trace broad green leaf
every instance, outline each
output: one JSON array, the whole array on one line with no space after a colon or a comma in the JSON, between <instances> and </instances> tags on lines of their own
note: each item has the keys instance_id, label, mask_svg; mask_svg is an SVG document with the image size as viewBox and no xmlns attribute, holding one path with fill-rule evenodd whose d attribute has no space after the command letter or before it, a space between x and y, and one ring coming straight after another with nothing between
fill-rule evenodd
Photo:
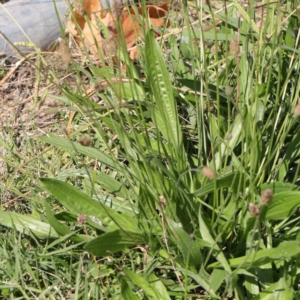
<instances>
[{"instance_id":1,"label":"broad green leaf","mask_svg":"<svg viewBox=\"0 0 300 300\"><path fill-rule=\"evenodd\" d=\"M127 248L133 247L138 245L147 243L147 238L141 234L136 233L132 232L128 232L119 229L114 231L108 232L94 239L85 245L85 249L94 255L101 257L109 255L126 249Z\"/></svg>"},{"instance_id":2,"label":"broad green leaf","mask_svg":"<svg viewBox=\"0 0 300 300\"><path fill-rule=\"evenodd\" d=\"M248 57L245 53L243 50L240 56L240 63L243 67L244 68L240 68L240 83L241 91L240 89L241 95L242 95L245 102L246 103L248 103L252 94L253 90L253 80L251 76L250 77L251 71L251 67L253 67L250 63ZM248 114L244 116L243 124L244 126L245 119L248 123L248 121L253 122L252 117L251 119L247 118ZM242 47L243 49L247 49L247 45L248 45L246 40L244 40L243 43ZM247 111L246 107L245 109L245 113Z\"/></svg>"},{"instance_id":3,"label":"broad green leaf","mask_svg":"<svg viewBox=\"0 0 300 300\"><path fill-rule=\"evenodd\" d=\"M106 174L99 172L97 172L96 177L96 182L100 184L102 187L103 188L113 194L115 194L125 198L126 197L126 193L124 192L125 188L124 189L124 184L122 184L110 176Z\"/></svg>"},{"instance_id":4,"label":"broad green leaf","mask_svg":"<svg viewBox=\"0 0 300 300\"><path fill-rule=\"evenodd\" d=\"M286 30L285 39L285 44L290 47L293 48L295 45L295 40L296 42L294 28L297 28L298 26L299 21L299 17L293 16L292 15L289 19L288 24L288 29Z\"/></svg>"},{"instance_id":5,"label":"broad green leaf","mask_svg":"<svg viewBox=\"0 0 300 300\"><path fill-rule=\"evenodd\" d=\"M265 220L281 220L286 218L292 215L300 205L300 191L291 191L287 192L283 192L274 194L272 201L268 206L266 211Z\"/></svg>"},{"instance_id":6,"label":"broad green leaf","mask_svg":"<svg viewBox=\"0 0 300 300\"><path fill-rule=\"evenodd\" d=\"M206 195L215 191L215 186L218 189L229 187L231 187L232 186L234 181L238 175L235 171L234 173L230 173L220 178L216 179L216 185L214 181L213 181L209 183L197 190L193 193L191 194L198 197L202 197Z\"/></svg>"},{"instance_id":7,"label":"broad green leaf","mask_svg":"<svg viewBox=\"0 0 300 300\"><path fill-rule=\"evenodd\" d=\"M121 95L122 99L126 100L130 100L139 99L139 101L144 101L145 99L145 92L142 87L138 84L136 82L132 81L133 82L126 83L122 82L121 84L116 84L112 86L114 86L116 90L120 90L122 94Z\"/></svg>"},{"instance_id":8,"label":"broad green leaf","mask_svg":"<svg viewBox=\"0 0 300 300\"><path fill-rule=\"evenodd\" d=\"M170 297L165 286L158 277L155 276L154 273L151 273L147 278L150 284L162 297L162 299L170 299Z\"/></svg>"},{"instance_id":9,"label":"broad green leaf","mask_svg":"<svg viewBox=\"0 0 300 300\"><path fill-rule=\"evenodd\" d=\"M143 290L144 293L146 297L147 297L150 299L154 299L161 300L168 299L170 298L165 298L153 287L150 284L147 280L140 275L128 269L125 269L124 272L134 285Z\"/></svg>"},{"instance_id":10,"label":"broad green leaf","mask_svg":"<svg viewBox=\"0 0 300 300\"><path fill-rule=\"evenodd\" d=\"M122 299L127 300L139 300L139 299L131 289L128 284L126 280L123 278L122 277L121 284L121 293Z\"/></svg>"},{"instance_id":11,"label":"broad green leaf","mask_svg":"<svg viewBox=\"0 0 300 300\"><path fill-rule=\"evenodd\" d=\"M96 174L95 182L99 183L103 189L113 194L120 196L124 198L126 197L126 193L124 185L119 182L113 178L111 177L113 176L103 173L99 172L95 172ZM89 171L88 173L86 169L82 169L71 168L60 171L59 174L58 172L56 179L63 181L72 176L75 177L80 177L84 176L84 177L89 179Z\"/></svg>"},{"instance_id":12,"label":"broad green leaf","mask_svg":"<svg viewBox=\"0 0 300 300\"><path fill-rule=\"evenodd\" d=\"M292 47L290 47L286 45L282 45L282 49L295 54L300 55L300 50L296 49Z\"/></svg>"},{"instance_id":13,"label":"broad green leaf","mask_svg":"<svg viewBox=\"0 0 300 300\"><path fill-rule=\"evenodd\" d=\"M44 205L46 213L47 219L49 222L49 223L55 230L60 236L63 236L71 233L70 229L66 226L65 226L57 221L57 220L52 213L47 203L44 203Z\"/></svg>"},{"instance_id":14,"label":"broad green leaf","mask_svg":"<svg viewBox=\"0 0 300 300\"><path fill-rule=\"evenodd\" d=\"M234 268L238 268L242 266L243 268L256 267L275 261L292 258L294 256L300 255L300 241L289 241L281 243L278 247L270 249L263 249L249 255L231 259L229 259L229 263L230 267ZM221 268L221 264L218 262L211 264L207 268Z\"/></svg>"},{"instance_id":15,"label":"broad green leaf","mask_svg":"<svg viewBox=\"0 0 300 300\"><path fill-rule=\"evenodd\" d=\"M250 297L259 293L259 280L253 278L252 276L250 277L246 275L245 277L244 275L245 280L244 285L247 292L247 296ZM216 270L218 269L213 269Z\"/></svg>"},{"instance_id":16,"label":"broad green leaf","mask_svg":"<svg viewBox=\"0 0 300 300\"><path fill-rule=\"evenodd\" d=\"M233 149L234 150L240 142L243 128L243 119L240 114L238 115L237 115L228 133L231 136L229 140L224 139L224 140L220 147L220 151L215 156L216 158L214 163L216 169L220 169L222 162L222 157L223 157L227 154L228 156L228 152L235 157ZM238 158L234 159L234 164L236 168L240 169L241 166L238 159L236 159Z\"/></svg>"},{"instance_id":17,"label":"broad green leaf","mask_svg":"<svg viewBox=\"0 0 300 300\"><path fill-rule=\"evenodd\" d=\"M163 59L161 51L154 37L153 30L149 30L146 36L146 43L145 48L146 58L146 64L147 70L146 75L151 87L157 107L157 114L156 116L158 129L163 133L168 141L173 144L174 148L178 149L181 144L182 138L179 123L177 109L177 105L173 94L173 90L169 74L166 68L164 59Z\"/></svg>"},{"instance_id":18,"label":"broad green leaf","mask_svg":"<svg viewBox=\"0 0 300 300\"><path fill-rule=\"evenodd\" d=\"M217 243L213 238L201 214L201 211L199 211L199 228L201 235L203 239L211 244L211 247L215 249L217 247L218 250L215 250L216 254L216 258L222 266L226 272L227 272L230 274L232 273L231 268L228 262L228 261L222 251L217 244Z\"/></svg>"},{"instance_id":19,"label":"broad green leaf","mask_svg":"<svg viewBox=\"0 0 300 300\"><path fill-rule=\"evenodd\" d=\"M199 273L197 273L187 270L183 268L177 267L178 268L176 269L184 274L186 274L205 289L211 296L216 297L218 297L217 296L214 290L212 289L210 281L210 277L206 271L202 268L201 268Z\"/></svg>"},{"instance_id":20,"label":"broad green leaf","mask_svg":"<svg viewBox=\"0 0 300 300\"><path fill-rule=\"evenodd\" d=\"M167 178L172 179L175 183L177 180L177 179L164 165L161 160L156 157L150 156L146 157L146 159L149 163L154 165L159 169L165 174Z\"/></svg>"},{"instance_id":21,"label":"broad green leaf","mask_svg":"<svg viewBox=\"0 0 300 300\"><path fill-rule=\"evenodd\" d=\"M92 195L92 198L97 201L101 201L103 203L107 206L127 215L134 217L137 215L137 205L132 203L130 202L132 201L126 199L129 197L123 198L119 197L115 197L104 192L101 192L103 187L98 185L100 184L91 184L90 179L85 178L82 182L84 191L83 192L89 195ZM132 196L131 200L135 197L135 195L131 195L128 197ZM96 192L100 191L100 193Z\"/></svg>"},{"instance_id":22,"label":"broad green leaf","mask_svg":"<svg viewBox=\"0 0 300 300\"><path fill-rule=\"evenodd\" d=\"M80 153L92 158L96 159L101 162L110 167L117 170L121 170L125 172L126 169L121 166L121 164L117 163L110 157L99 150L95 148L83 146L79 143L75 142L71 142L68 140L64 138L54 136L48 137L42 136L38 138L45 142L64 149L70 152L74 152L75 150Z\"/></svg>"},{"instance_id":23,"label":"broad green leaf","mask_svg":"<svg viewBox=\"0 0 300 300\"><path fill-rule=\"evenodd\" d=\"M225 280L226 274L224 270L214 269L211 274L210 279L210 285L211 289L213 289L216 293L219 288L224 280Z\"/></svg>"},{"instance_id":24,"label":"broad green leaf","mask_svg":"<svg viewBox=\"0 0 300 300\"><path fill-rule=\"evenodd\" d=\"M151 138L147 139L147 143L145 140L145 136L142 134L136 135L136 134L132 132L128 134L130 137L135 139L136 143L144 148L144 152L142 152L146 155L153 155L153 153L154 153L158 155L160 154L159 149L160 151L159 144L160 142L156 139L155 138ZM168 155L170 155L170 153L169 148L166 148L165 150Z\"/></svg>"},{"instance_id":25,"label":"broad green leaf","mask_svg":"<svg viewBox=\"0 0 300 300\"><path fill-rule=\"evenodd\" d=\"M173 238L175 245L177 245L183 257L186 264L192 268L194 268L198 270L201 265L202 261L201 253L200 252L200 248L193 240L178 224L171 220L167 221L171 230L173 234Z\"/></svg>"},{"instance_id":26,"label":"broad green leaf","mask_svg":"<svg viewBox=\"0 0 300 300\"><path fill-rule=\"evenodd\" d=\"M293 137L292 141L287 144L287 148L285 152L285 154L284 161L288 163L289 164L293 162L298 157L300 150L300 131L296 131L294 136Z\"/></svg>"},{"instance_id":27,"label":"broad green leaf","mask_svg":"<svg viewBox=\"0 0 300 300\"><path fill-rule=\"evenodd\" d=\"M189 36L189 32L188 31L186 36L184 36L184 32L182 32L182 34L178 39L178 36L173 35L169 36L168 43L170 44L171 50L172 55L170 55L170 65L171 72L175 72L184 74L189 78L194 78L194 76L188 72L188 67L184 65L186 64L184 62L187 58L179 48L178 45L178 40L182 41L183 42L179 45L185 44L184 41L185 39L189 39L188 34Z\"/></svg>"},{"instance_id":28,"label":"broad green leaf","mask_svg":"<svg viewBox=\"0 0 300 300\"><path fill-rule=\"evenodd\" d=\"M262 184L261 189L261 191L264 191L266 189L272 189L274 193L275 194L283 192L286 192L298 190L300 188L296 185L291 183L285 182L269 182L271 183L266 183Z\"/></svg>"},{"instance_id":29,"label":"broad green leaf","mask_svg":"<svg viewBox=\"0 0 300 300\"><path fill-rule=\"evenodd\" d=\"M44 205L46 213L47 219L49 222L49 223L55 230L60 236L65 236L72 233L71 232L70 229L66 226L62 224L59 222L58 221L52 213L47 203L45 201ZM71 236L70 239L75 242L78 243L89 240L87 236L84 238L78 235L74 234L74 236Z\"/></svg>"},{"instance_id":30,"label":"broad green leaf","mask_svg":"<svg viewBox=\"0 0 300 300\"><path fill-rule=\"evenodd\" d=\"M294 295L290 287L290 283L291 281L290 276L283 276L285 277L281 277L279 281L273 284L267 289L266 289L261 292L256 296L251 299L254 300L265 300L284 299L298 299L294 297L297 292L296 291Z\"/></svg>"},{"instance_id":31,"label":"broad green leaf","mask_svg":"<svg viewBox=\"0 0 300 300\"><path fill-rule=\"evenodd\" d=\"M7 227L14 228L18 231L29 235L33 233L34 234L40 238L57 238L59 237L55 230L49 224L45 223L26 215L22 215L14 212L0 212L0 224Z\"/></svg>"},{"instance_id":32,"label":"broad green leaf","mask_svg":"<svg viewBox=\"0 0 300 300\"><path fill-rule=\"evenodd\" d=\"M98 219L104 226L102 225L103 231L112 231L119 228L130 231L135 232L140 232L139 228L138 230L137 220L124 214L120 214L116 211L93 199L80 191L76 188L64 182L53 179L42 178L41 181L49 192L58 199L59 202L63 205L70 211L76 214L84 214L90 217Z\"/></svg>"}]
</instances>

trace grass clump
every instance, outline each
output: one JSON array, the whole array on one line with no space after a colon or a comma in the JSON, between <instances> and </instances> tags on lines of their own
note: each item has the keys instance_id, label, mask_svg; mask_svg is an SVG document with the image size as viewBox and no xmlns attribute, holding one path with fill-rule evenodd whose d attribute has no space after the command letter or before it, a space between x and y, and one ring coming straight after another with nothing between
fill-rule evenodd
<instances>
[{"instance_id":1,"label":"grass clump","mask_svg":"<svg viewBox=\"0 0 300 300\"><path fill-rule=\"evenodd\" d=\"M94 85L99 102L92 101L87 95L65 84L60 86L61 95L54 97L77 112L72 122L74 129L67 134L48 134L27 142L39 147L39 153L31 162L24 165L24 158L6 160L11 168L17 168L5 177L6 183L14 183L16 191L29 201L31 216L4 211L0 213L4 231L7 236L0 249L0 255L11 263L0 265L2 296L32 298L61 297L79 299L188 299L204 297L211 299L262 299L273 293L285 299L297 299L299 291L299 196L299 122L297 110L299 97L299 39L297 10L288 2L282 6L278 3L262 5L264 13L260 14L260 26L255 23L259 8L252 4L244 8L234 1L223 8L192 4L195 21L191 21L186 4L180 6L180 26L176 31L175 12L170 11L171 29L165 29L163 38L155 39L154 29L145 27L145 38L139 46L140 58L135 62L131 61L119 38L117 51L112 54L118 58L111 66L97 67L87 59L84 67L77 64L72 66L75 76L79 80L83 75ZM124 63L127 70L117 67L116 61ZM39 170L38 174L28 171L34 169ZM82 87L85 83L78 81L78 87ZM26 198L23 189L30 191ZM25 231L26 237L16 233Z\"/></svg>"}]
</instances>

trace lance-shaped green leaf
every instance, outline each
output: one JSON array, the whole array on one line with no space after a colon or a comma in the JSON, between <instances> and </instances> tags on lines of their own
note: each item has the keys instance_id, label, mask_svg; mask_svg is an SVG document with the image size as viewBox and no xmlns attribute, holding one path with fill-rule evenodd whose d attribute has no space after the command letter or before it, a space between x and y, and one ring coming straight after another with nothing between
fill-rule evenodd
<instances>
[{"instance_id":1,"label":"lance-shaped green leaf","mask_svg":"<svg viewBox=\"0 0 300 300\"><path fill-rule=\"evenodd\" d=\"M173 94L173 90L170 77L165 65L165 62L162 55L161 50L155 38L154 37L153 30L149 30L146 37L146 43L145 50L146 54L147 78L150 84L151 90L153 93L157 108L156 113L156 124L159 129L167 140L174 145L175 149L178 149L182 139L178 117L177 109L177 105Z\"/></svg>"},{"instance_id":2,"label":"lance-shaped green leaf","mask_svg":"<svg viewBox=\"0 0 300 300\"><path fill-rule=\"evenodd\" d=\"M300 192L298 191L290 191L286 192L276 193L273 197L272 202L268 205L265 217L265 220L281 220L291 216L300 205Z\"/></svg>"},{"instance_id":3,"label":"lance-shaped green leaf","mask_svg":"<svg viewBox=\"0 0 300 300\"><path fill-rule=\"evenodd\" d=\"M127 300L139 300L139 299L135 294L133 290L132 290L127 282L124 278L122 278L121 283L121 293L122 299Z\"/></svg>"},{"instance_id":4,"label":"lance-shaped green leaf","mask_svg":"<svg viewBox=\"0 0 300 300\"><path fill-rule=\"evenodd\" d=\"M32 233L39 237L40 238L58 238L58 235L54 229L47 223L42 222L36 219L26 215L22 215L14 212L0 212L0 224L11 228L15 228L18 231L29 235Z\"/></svg>"},{"instance_id":5,"label":"lance-shaped green leaf","mask_svg":"<svg viewBox=\"0 0 300 300\"><path fill-rule=\"evenodd\" d=\"M131 282L139 288L142 289L147 299L153 299L162 300L169 299L169 297L167 297L167 298L160 294L159 290L158 290L154 287L144 278L140 275L128 269L125 269L124 271L126 275L131 281Z\"/></svg>"},{"instance_id":6,"label":"lance-shaped green leaf","mask_svg":"<svg viewBox=\"0 0 300 300\"><path fill-rule=\"evenodd\" d=\"M188 233L183 230L177 223L169 219L168 223L170 227L170 229L173 234L174 243L177 245L183 257L186 264L192 268L198 269L201 265L202 261L201 253L200 252L200 247L193 240Z\"/></svg>"},{"instance_id":7,"label":"lance-shaped green leaf","mask_svg":"<svg viewBox=\"0 0 300 300\"><path fill-rule=\"evenodd\" d=\"M300 241L289 241L281 243L278 247L270 249L263 249L249 255L231 259L229 259L229 263L230 267L235 268L242 266L245 268L254 267L258 267L274 261L291 258L295 256L300 255ZM207 268L220 268L221 264L218 262L211 264Z\"/></svg>"},{"instance_id":8,"label":"lance-shaped green leaf","mask_svg":"<svg viewBox=\"0 0 300 300\"><path fill-rule=\"evenodd\" d=\"M127 248L133 247L141 244L145 244L147 242L147 238L141 234L137 233L124 231L119 229L111 232L108 232L94 239L85 245L85 249L94 255L101 257L104 256L110 255L111 253L115 253L126 249Z\"/></svg>"},{"instance_id":9,"label":"lance-shaped green leaf","mask_svg":"<svg viewBox=\"0 0 300 300\"><path fill-rule=\"evenodd\" d=\"M122 228L129 231L136 232L140 232L136 219L129 216L125 214L120 214L116 211L103 204L98 201L94 200L90 197L76 188L64 182L57 180L53 179L49 179L43 178L41 180L44 185L49 192L63 205L70 211L76 214L84 214L89 217L99 221L99 224L102 224L103 231L112 231L117 229Z\"/></svg>"}]
</instances>

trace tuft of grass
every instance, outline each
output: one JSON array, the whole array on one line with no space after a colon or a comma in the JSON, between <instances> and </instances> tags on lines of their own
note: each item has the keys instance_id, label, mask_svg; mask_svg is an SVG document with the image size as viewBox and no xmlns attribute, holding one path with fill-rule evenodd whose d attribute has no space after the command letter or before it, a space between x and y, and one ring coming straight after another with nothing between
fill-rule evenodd
<instances>
[{"instance_id":1,"label":"tuft of grass","mask_svg":"<svg viewBox=\"0 0 300 300\"><path fill-rule=\"evenodd\" d=\"M28 140L21 150L12 151L4 158L8 169L3 178L3 190L22 196L31 215L24 215L25 209L14 213L2 211L0 220L4 233L0 249L1 260L10 262L0 265L2 297L22 297L92 299L188 299L204 297L211 299L262 299L273 293L284 299L297 299L299 291L299 188L299 79L299 39L297 11L290 2L264 4L259 26L252 23L257 21L259 10L252 1L247 7L242 7L235 1L223 7L188 2L170 10L171 29L164 29L161 38L154 38L155 29L144 24L144 38L139 45L140 59L134 62L129 57L121 33L112 53L127 69L108 59L106 66L98 67L87 57L71 66L76 89L67 84L59 85L61 94L53 97L78 113L72 121L73 129L69 135L48 133ZM84 79L95 86L96 103L86 95ZM14 148L14 142L1 141L7 149ZM51 82L60 82L53 69ZM193 16L188 15L193 6Z\"/></svg>"}]
</instances>

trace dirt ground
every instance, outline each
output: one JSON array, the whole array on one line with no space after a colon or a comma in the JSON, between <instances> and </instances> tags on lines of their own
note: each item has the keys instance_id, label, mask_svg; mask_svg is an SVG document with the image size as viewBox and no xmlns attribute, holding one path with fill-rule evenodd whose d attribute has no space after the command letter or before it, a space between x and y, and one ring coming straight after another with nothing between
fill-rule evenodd
<instances>
[{"instance_id":1,"label":"dirt ground","mask_svg":"<svg viewBox=\"0 0 300 300\"><path fill-rule=\"evenodd\" d=\"M1 79L0 92L1 101L0 110L0 128L5 129L3 128L14 130L21 129L28 131L33 130L35 126L39 129L42 130L50 125L55 120L55 113L47 113L49 109L57 106L59 102L49 97L49 94L58 94L57 89L49 84L42 74L40 74L40 80L37 79L37 70L34 65L36 59L33 55L29 61L21 60L19 62L19 66L15 66L8 64L4 68L6 75Z\"/></svg>"},{"instance_id":2,"label":"dirt ground","mask_svg":"<svg viewBox=\"0 0 300 300\"><path fill-rule=\"evenodd\" d=\"M59 91L56 86L52 85L40 71L39 75L35 65L37 58L37 54L32 54L30 60L20 59L17 63L12 64L3 58L0 61L0 133L0 178L6 177L8 167L5 161L5 157L11 153L8 152L17 150L22 152L22 143L39 135L43 135L50 131L53 126L65 121L62 116L59 107L62 104L49 95L58 95ZM1 203L5 202L11 198L10 193L7 194L4 188L1 194ZM6 146L11 145L11 150Z\"/></svg>"}]
</instances>

